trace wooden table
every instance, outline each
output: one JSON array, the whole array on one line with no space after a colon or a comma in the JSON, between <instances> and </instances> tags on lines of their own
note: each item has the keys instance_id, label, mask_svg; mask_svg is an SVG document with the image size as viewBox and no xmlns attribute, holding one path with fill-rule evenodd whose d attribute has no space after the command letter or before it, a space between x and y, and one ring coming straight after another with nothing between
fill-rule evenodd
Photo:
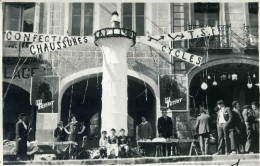
<instances>
[{"instance_id":1,"label":"wooden table","mask_svg":"<svg viewBox=\"0 0 260 166\"><path fill-rule=\"evenodd\" d=\"M154 142L138 141L137 144L140 145L144 144L145 145L151 146L155 146L155 157L162 156L163 148L164 144L166 147L166 156L168 156L168 151L167 146L174 146L176 147L177 155L180 155L181 153L181 149L180 144L183 143L190 143L190 148L189 155L191 156L193 148L195 151L196 155L198 155L198 151L195 146L195 143L199 143L200 142L196 139L171 139L164 142ZM173 152L172 149L170 154L173 155ZM159 149L156 148L160 147L159 148Z\"/></svg>"},{"instance_id":2,"label":"wooden table","mask_svg":"<svg viewBox=\"0 0 260 166\"><path fill-rule=\"evenodd\" d=\"M170 139L172 140L168 140L165 142L153 142L139 141L137 142L138 146L145 145L150 146L154 146L155 148L155 157L162 156L163 156L162 153L163 155L162 151L163 153L163 147L165 144L166 148L166 156L168 156L168 148L166 147L170 146L174 146L177 147L177 154L179 154L179 139ZM171 151L171 155L173 155L173 151Z\"/></svg>"}]
</instances>

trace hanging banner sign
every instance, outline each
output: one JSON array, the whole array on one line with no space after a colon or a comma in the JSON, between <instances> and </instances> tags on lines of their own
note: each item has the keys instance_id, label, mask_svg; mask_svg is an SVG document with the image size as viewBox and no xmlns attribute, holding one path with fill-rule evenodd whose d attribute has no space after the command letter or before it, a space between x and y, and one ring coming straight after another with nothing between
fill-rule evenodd
<instances>
[{"instance_id":1,"label":"hanging banner sign","mask_svg":"<svg viewBox=\"0 0 260 166\"><path fill-rule=\"evenodd\" d=\"M167 53L165 54L169 54L170 60L172 63L172 58L175 57L182 60L192 64L196 66L200 66L202 63L203 58L197 55L196 55L181 51L182 50L177 49L173 49L168 47L169 46L163 45L157 42L147 41L147 39L139 38L138 37L138 41L142 43L157 49L161 51Z\"/></svg>"},{"instance_id":2,"label":"hanging banner sign","mask_svg":"<svg viewBox=\"0 0 260 166\"><path fill-rule=\"evenodd\" d=\"M168 41L176 41L188 39L200 38L203 37L219 35L220 34L219 31L218 27L206 27L204 28L195 29L181 32L178 32L174 33L158 36L148 36L148 41L161 41L159 40Z\"/></svg>"},{"instance_id":3,"label":"hanging banner sign","mask_svg":"<svg viewBox=\"0 0 260 166\"><path fill-rule=\"evenodd\" d=\"M67 36L53 35L41 34L26 32L14 31L6 30L4 33L4 40L7 41L12 41L29 42L36 43L41 42L45 43L52 42L63 41L69 39L73 40L74 39L82 38L83 41L83 38L87 38L88 40L88 42L94 42L94 37L92 36L83 36L85 37L79 36Z\"/></svg>"},{"instance_id":4,"label":"hanging banner sign","mask_svg":"<svg viewBox=\"0 0 260 166\"><path fill-rule=\"evenodd\" d=\"M187 102L187 90L186 86L187 82L187 76L182 74L175 74L173 75L161 75L159 79L160 89L160 100L161 108L167 108L171 110L186 110Z\"/></svg>"},{"instance_id":5,"label":"hanging banner sign","mask_svg":"<svg viewBox=\"0 0 260 166\"><path fill-rule=\"evenodd\" d=\"M41 113L58 113L58 107L59 87L59 82L60 78L57 76L33 76L31 80L30 100L31 105L35 105L38 112Z\"/></svg>"},{"instance_id":6,"label":"hanging banner sign","mask_svg":"<svg viewBox=\"0 0 260 166\"><path fill-rule=\"evenodd\" d=\"M202 57L196 55L181 51L182 50L177 49L173 49L166 46L163 46L162 49L162 51L168 54L169 54L170 58L170 62L174 62L172 61L173 57L175 57L182 60L190 63L196 66L200 66L202 63Z\"/></svg>"},{"instance_id":7,"label":"hanging banner sign","mask_svg":"<svg viewBox=\"0 0 260 166\"><path fill-rule=\"evenodd\" d=\"M31 54L34 55L42 54L46 52L56 51L59 50L67 48L73 46L79 45L84 43L88 43L88 41L87 37L76 37L78 38L68 39L61 41L45 43L37 43L29 45L29 49Z\"/></svg>"}]
</instances>

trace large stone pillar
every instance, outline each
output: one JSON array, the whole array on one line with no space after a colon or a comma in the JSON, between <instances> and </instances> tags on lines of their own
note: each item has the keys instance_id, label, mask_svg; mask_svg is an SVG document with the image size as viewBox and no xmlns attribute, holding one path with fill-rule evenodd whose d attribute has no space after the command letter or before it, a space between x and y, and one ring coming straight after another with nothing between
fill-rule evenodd
<instances>
[{"instance_id":1,"label":"large stone pillar","mask_svg":"<svg viewBox=\"0 0 260 166\"><path fill-rule=\"evenodd\" d=\"M129 29L119 28L119 21L117 21L118 14L115 11L113 14L111 25L112 23L112 28L107 28L99 30L95 33L95 42L101 50L103 55L103 69L102 92L102 100L101 127L101 131L105 130L109 131L113 128L119 131L122 127L127 131L127 118L128 114L127 109L127 52L131 46L135 44L135 33Z\"/></svg>"}]
</instances>

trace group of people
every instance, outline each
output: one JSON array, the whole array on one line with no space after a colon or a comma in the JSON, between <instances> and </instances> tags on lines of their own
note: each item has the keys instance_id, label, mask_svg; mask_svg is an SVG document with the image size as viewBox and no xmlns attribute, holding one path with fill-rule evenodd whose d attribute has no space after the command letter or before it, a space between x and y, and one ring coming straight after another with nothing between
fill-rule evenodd
<instances>
[{"instance_id":1,"label":"group of people","mask_svg":"<svg viewBox=\"0 0 260 166\"><path fill-rule=\"evenodd\" d=\"M217 135L218 137L217 154L223 154L252 153L259 153L259 112L256 101L250 104L252 105L245 105L241 110L238 101L232 101L232 109L226 107L223 101L219 100L215 109L217 116ZM113 150L116 158L117 158L119 154L125 154L125 158L129 156L129 147L128 145L129 139L125 134L125 130L121 128L119 137L115 135L116 131L115 129L111 129L111 135L107 137L107 131L102 131L100 140L99 141L99 146L100 156L103 158L110 158ZM57 127L54 132L55 141L61 142L66 141L80 142L80 136L84 136L85 128L84 123L79 123L72 114L70 123L64 127L63 122L59 122ZM212 130L212 118L205 109L201 109L201 115L197 118L196 127L196 132L199 134L200 144L202 154L209 155L209 147L210 137ZM28 134L31 129L25 123L26 115L23 113L18 116L18 121L16 124L16 145L17 159L21 160L25 159L27 150L27 140ZM173 123L171 118L167 114L167 110L162 110L162 116L158 119L157 126L159 137L168 138L172 138L177 136L173 136ZM141 117L142 121L138 128L138 136L139 140L146 140L152 138L152 128L150 123L146 119L146 117ZM170 155L171 150L169 146L163 146L163 155Z\"/></svg>"},{"instance_id":2,"label":"group of people","mask_svg":"<svg viewBox=\"0 0 260 166\"><path fill-rule=\"evenodd\" d=\"M118 136L114 135L116 134L116 131L113 127L110 131L111 135L109 136L107 136L107 131L102 131L101 133L101 137L99 141L99 143L100 149L99 147L100 157L103 158L112 158L111 152L114 150L114 154L115 158L118 158L119 154L120 153L122 157L128 157L129 155L129 148L128 143L129 139L125 134L125 130L123 129L120 130L120 135Z\"/></svg>"},{"instance_id":3,"label":"group of people","mask_svg":"<svg viewBox=\"0 0 260 166\"><path fill-rule=\"evenodd\" d=\"M80 144L85 136L84 133L86 128L84 124L84 122L79 123L74 115L72 115L70 119L70 122L64 127L63 123L61 120L58 124L57 127L54 131L54 135L56 143L57 142L68 141L72 141L78 143L76 144Z\"/></svg>"},{"instance_id":4,"label":"group of people","mask_svg":"<svg viewBox=\"0 0 260 166\"><path fill-rule=\"evenodd\" d=\"M237 101L232 101L232 109L226 107L223 100L219 100L215 109L217 116L217 121L216 119L217 126L217 130L218 142L216 155L220 154L224 154L229 155L227 154L248 153L259 153L259 111L256 102L252 102L251 105L244 105L241 111L240 106ZM209 146L210 136L212 129L212 124L209 124L212 122L212 118L205 109L201 109L201 115L197 118L196 127L196 132L199 134L200 144L202 154L209 155Z\"/></svg>"}]
</instances>

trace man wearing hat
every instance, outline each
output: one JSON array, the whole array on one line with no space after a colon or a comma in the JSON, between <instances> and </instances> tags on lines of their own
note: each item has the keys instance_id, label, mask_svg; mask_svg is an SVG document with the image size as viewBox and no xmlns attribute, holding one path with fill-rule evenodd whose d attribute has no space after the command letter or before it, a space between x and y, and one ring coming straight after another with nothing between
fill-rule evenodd
<instances>
[{"instance_id":1,"label":"man wearing hat","mask_svg":"<svg viewBox=\"0 0 260 166\"><path fill-rule=\"evenodd\" d=\"M17 160L26 160L27 154L27 140L28 128L26 124L25 125L26 115L23 113L21 113L18 117L19 120L18 121L16 124L16 154Z\"/></svg>"},{"instance_id":2,"label":"man wearing hat","mask_svg":"<svg viewBox=\"0 0 260 166\"><path fill-rule=\"evenodd\" d=\"M64 129L63 123L61 120L57 125L57 127L54 131L54 133L55 141L59 142L66 141L67 134L65 130Z\"/></svg>"},{"instance_id":3,"label":"man wearing hat","mask_svg":"<svg viewBox=\"0 0 260 166\"><path fill-rule=\"evenodd\" d=\"M254 137L256 137L256 133L255 120L254 112L253 111L249 105L245 105L243 108L243 114L242 112L244 120L244 121L246 128L247 138L245 146L245 151L248 153L253 153L254 146L257 146L255 145L254 144Z\"/></svg>"},{"instance_id":4,"label":"man wearing hat","mask_svg":"<svg viewBox=\"0 0 260 166\"><path fill-rule=\"evenodd\" d=\"M206 115L206 111L204 108L200 110L201 114L197 119L196 126L196 131L199 135L200 142L200 146L202 154L203 155L208 155L209 143L210 135L209 135L211 130L210 129L210 124L209 126L210 121L210 117L207 113Z\"/></svg>"},{"instance_id":5,"label":"man wearing hat","mask_svg":"<svg viewBox=\"0 0 260 166\"><path fill-rule=\"evenodd\" d=\"M233 101L232 104L233 109L232 110L232 114L233 116L229 131L229 134L231 142L231 149L232 153L230 154L236 154L238 149L239 149L239 142L241 142L241 124L243 123L243 119L241 114L239 110L240 108L239 103L237 101Z\"/></svg>"},{"instance_id":6,"label":"man wearing hat","mask_svg":"<svg viewBox=\"0 0 260 166\"><path fill-rule=\"evenodd\" d=\"M229 130L232 119L232 113L229 107L225 107L223 100L219 100L217 103L217 105L219 109L217 119L217 123L218 141L218 146L217 153L215 154L220 154L222 153L224 149L223 148L223 143L225 143L225 153L226 155L230 153L228 153L229 141Z\"/></svg>"}]
</instances>

